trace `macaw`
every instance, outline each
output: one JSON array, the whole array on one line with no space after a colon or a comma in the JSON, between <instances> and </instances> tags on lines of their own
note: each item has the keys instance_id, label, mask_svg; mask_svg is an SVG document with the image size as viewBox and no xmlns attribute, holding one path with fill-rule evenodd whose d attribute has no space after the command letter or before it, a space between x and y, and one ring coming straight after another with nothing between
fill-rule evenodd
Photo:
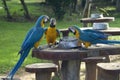
<instances>
[{"instance_id":1,"label":"macaw","mask_svg":"<svg viewBox=\"0 0 120 80\"><path fill-rule=\"evenodd\" d=\"M13 78L13 77L24 61L27 56L28 56L29 52L31 49L31 48L36 47L34 48L38 48L39 44L40 41L44 33L45 29L44 28L44 24L48 21L49 17L47 15L43 15L39 17L35 24L28 32L22 44L21 49L19 52L20 56L19 60L18 61L11 71L9 73L7 76L7 78L8 80L12 80Z\"/></svg>"},{"instance_id":2,"label":"macaw","mask_svg":"<svg viewBox=\"0 0 120 80\"><path fill-rule=\"evenodd\" d=\"M80 41L81 39L81 41L85 46L87 48L93 44L98 44L96 43L103 44L120 44L120 41L111 40L107 40L107 39L109 35L99 31L89 29L81 30L78 26L74 25L75 26L69 27L69 30L75 34L77 34L77 39L78 37Z\"/></svg>"},{"instance_id":3,"label":"macaw","mask_svg":"<svg viewBox=\"0 0 120 80\"><path fill-rule=\"evenodd\" d=\"M46 39L48 46L50 46L51 48L51 46L56 44L56 40L59 36L60 38L60 32L57 28L56 30L56 19L55 18L51 18L50 20L50 24L48 28L46 29L45 34Z\"/></svg>"}]
</instances>

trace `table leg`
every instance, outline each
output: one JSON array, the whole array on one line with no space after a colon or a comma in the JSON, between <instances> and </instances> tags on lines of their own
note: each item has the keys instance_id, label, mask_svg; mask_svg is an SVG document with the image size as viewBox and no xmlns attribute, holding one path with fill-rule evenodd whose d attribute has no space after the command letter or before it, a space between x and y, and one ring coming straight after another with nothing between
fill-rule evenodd
<instances>
[{"instance_id":1,"label":"table leg","mask_svg":"<svg viewBox=\"0 0 120 80\"><path fill-rule=\"evenodd\" d=\"M62 61L61 68L61 70L62 80L80 80L80 68L81 60L72 60L68 61Z\"/></svg>"}]
</instances>

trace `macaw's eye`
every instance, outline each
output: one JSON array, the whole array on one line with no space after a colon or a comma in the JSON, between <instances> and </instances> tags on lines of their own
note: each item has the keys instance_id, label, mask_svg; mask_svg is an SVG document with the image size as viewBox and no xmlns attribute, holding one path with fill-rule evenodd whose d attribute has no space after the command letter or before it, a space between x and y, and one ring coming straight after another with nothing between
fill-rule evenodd
<instances>
[{"instance_id":1,"label":"macaw's eye","mask_svg":"<svg viewBox=\"0 0 120 80\"><path fill-rule=\"evenodd\" d=\"M49 17L47 16L45 16L44 21L45 24L49 19Z\"/></svg>"},{"instance_id":2,"label":"macaw's eye","mask_svg":"<svg viewBox=\"0 0 120 80\"><path fill-rule=\"evenodd\" d=\"M47 22L49 20L46 18L45 17L44 22Z\"/></svg>"}]
</instances>

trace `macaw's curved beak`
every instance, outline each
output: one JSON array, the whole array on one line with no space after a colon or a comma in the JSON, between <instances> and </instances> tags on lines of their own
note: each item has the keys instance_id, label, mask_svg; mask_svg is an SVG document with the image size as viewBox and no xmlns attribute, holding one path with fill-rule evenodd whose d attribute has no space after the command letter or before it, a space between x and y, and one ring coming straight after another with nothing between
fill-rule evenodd
<instances>
[{"instance_id":1,"label":"macaw's curved beak","mask_svg":"<svg viewBox=\"0 0 120 80\"><path fill-rule=\"evenodd\" d=\"M76 32L75 28L71 27L70 27L67 29L75 35Z\"/></svg>"},{"instance_id":2,"label":"macaw's curved beak","mask_svg":"<svg viewBox=\"0 0 120 80\"><path fill-rule=\"evenodd\" d=\"M49 16L46 15L44 18L44 23L47 23L49 20Z\"/></svg>"},{"instance_id":3,"label":"macaw's curved beak","mask_svg":"<svg viewBox=\"0 0 120 80\"><path fill-rule=\"evenodd\" d=\"M50 27L55 27L56 25L56 19L55 18L51 18L50 21Z\"/></svg>"}]
</instances>

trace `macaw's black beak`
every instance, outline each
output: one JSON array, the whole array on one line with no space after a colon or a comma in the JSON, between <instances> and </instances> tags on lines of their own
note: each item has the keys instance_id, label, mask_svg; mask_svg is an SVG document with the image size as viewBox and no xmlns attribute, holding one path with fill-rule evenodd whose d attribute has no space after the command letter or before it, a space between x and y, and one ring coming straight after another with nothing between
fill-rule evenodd
<instances>
[{"instance_id":1,"label":"macaw's black beak","mask_svg":"<svg viewBox=\"0 0 120 80\"><path fill-rule=\"evenodd\" d=\"M50 21L50 27L55 27L56 25L56 19L55 18L51 18Z\"/></svg>"},{"instance_id":2,"label":"macaw's black beak","mask_svg":"<svg viewBox=\"0 0 120 80\"><path fill-rule=\"evenodd\" d=\"M54 27L56 26L52 23L51 22L50 27Z\"/></svg>"},{"instance_id":3,"label":"macaw's black beak","mask_svg":"<svg viewBox=\"0 0 120 80\"><path fill-rule=\"evenodd\" d=\"M49 20L49 16L45 16L44 19L44 23L47 23Z\"/></svg>"},{"instance_id":4,"label":"macaw's black beak","mask_svg":"<svg viewBox=\"0 0 120 80\"><path fill-rule=\"evenodd\" d=\"M76 34L76 30L72 27L70 27L67 29L75 35Z\"/></svg>"}]
</instances>

